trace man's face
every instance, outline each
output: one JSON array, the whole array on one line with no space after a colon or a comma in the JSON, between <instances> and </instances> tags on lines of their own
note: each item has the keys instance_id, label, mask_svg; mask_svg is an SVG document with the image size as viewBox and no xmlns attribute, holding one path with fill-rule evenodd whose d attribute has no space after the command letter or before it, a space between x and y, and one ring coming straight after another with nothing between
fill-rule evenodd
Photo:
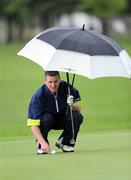
<instances>
[{"instance_id":1,"label":"man's face","mask_svg":"<svg viewBox=\"0 0 131 180\"><path fill-rule=\"evenodd\" d=\"M48 74L45 78L45 83L49 90L53 93L55 93L57 91L59 86L60 80L57 74L57 76L49 76Z\"/></svg>"}]
</instances>

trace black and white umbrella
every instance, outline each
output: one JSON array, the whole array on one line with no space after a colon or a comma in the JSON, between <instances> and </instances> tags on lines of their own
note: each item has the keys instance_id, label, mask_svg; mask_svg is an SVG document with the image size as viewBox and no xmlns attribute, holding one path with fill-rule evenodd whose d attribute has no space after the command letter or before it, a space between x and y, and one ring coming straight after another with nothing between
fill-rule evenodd
<instances>
[{"instance_id":1,"label":"black and white umbrella","mask_svg":"<svg viewBox=\"0 0 131 180\"><path fill-rule=\"evenodd\" d=\"M131 61L126 51L122 48L112 39L93 30L84 29L84 25L82 29L74 28L58 28L56 27L47 29L39 34L26 44L24 48L18 52L18 54L27 58L35 62L41 66L45 70L54 70L76 74L82 75L87 77L91 79L102 77L110 77L108 76L117 77L122 77L131 78Z\"/></svg>"}]
</instances>

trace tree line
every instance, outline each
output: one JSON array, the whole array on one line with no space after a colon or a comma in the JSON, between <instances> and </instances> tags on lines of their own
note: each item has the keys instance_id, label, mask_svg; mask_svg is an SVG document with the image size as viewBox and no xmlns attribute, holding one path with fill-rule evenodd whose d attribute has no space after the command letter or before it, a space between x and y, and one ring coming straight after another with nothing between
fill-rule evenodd
<instances>
[{"instance_id":1,"label":"tree line","mask_svg":"<svg viewBox=\"0 0 131 180\"><path fill-rule=\"evenodd\" d=\"M83 11L88 13L89 14L94 15L100 18L103 25L103 33L107 35L107 19L110 17L117 15L123 15L131 12L131 1L129 0L76 0L26 0L0 0L0 17L2 17L6 20L8 29L7 37L7 41L10 42L13 40L12 35L12 28L14 23L17 24L19 39L22 39L22 37L24 29L24 24L27 19L32 21L34 17L38 17L40 22L40 26L44 29L48 28L49 27L53 24L55 18L57 19L61 15L64 13L71 13L75 11Z\"/></svg>"}]
</instances>

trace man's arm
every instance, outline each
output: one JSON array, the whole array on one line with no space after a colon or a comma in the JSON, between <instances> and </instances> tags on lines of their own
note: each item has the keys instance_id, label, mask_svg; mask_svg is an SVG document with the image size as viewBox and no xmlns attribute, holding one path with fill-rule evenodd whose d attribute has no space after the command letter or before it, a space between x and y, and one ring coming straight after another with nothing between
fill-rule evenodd
<instances>
[{"instance_id":1,"label":"man's arm","mask_svg":"<svg viewBox=\"0 0 131 180\"><path fill-rule=\"evenodd\" d=\"M35 137L41 145L41 148L45 153L49 153L50 151L50 149L48 144L44 139L42 135L38 126L31 126L32 133L33 133Z\"/></svg>"},{"instance_id":2,"label":"man's arm","mask_svg":"<svg viewBox=\"0 0 131 180\"><path fill-rule=\"evenodd\" d=\"M80 112L81 111L81 107L79 102L75 102L72 106L73 111L79 111Z\"/></svg>"}]
</instances>

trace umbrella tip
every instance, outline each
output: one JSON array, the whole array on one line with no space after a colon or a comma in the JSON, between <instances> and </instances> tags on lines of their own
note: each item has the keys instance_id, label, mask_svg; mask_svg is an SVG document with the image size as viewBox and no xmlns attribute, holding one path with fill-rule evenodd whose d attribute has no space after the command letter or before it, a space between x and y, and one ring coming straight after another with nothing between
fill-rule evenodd
<instances>
[{"instance_id":1,"label":"umbrella tip","mask_svg":"<svg viewBox=\"0 0 131 180\"><path fill-rule=\"evenodd\" d=\"M85 24L83 24L82 30L85 30Z\"/></svg>"}]
</instances>

